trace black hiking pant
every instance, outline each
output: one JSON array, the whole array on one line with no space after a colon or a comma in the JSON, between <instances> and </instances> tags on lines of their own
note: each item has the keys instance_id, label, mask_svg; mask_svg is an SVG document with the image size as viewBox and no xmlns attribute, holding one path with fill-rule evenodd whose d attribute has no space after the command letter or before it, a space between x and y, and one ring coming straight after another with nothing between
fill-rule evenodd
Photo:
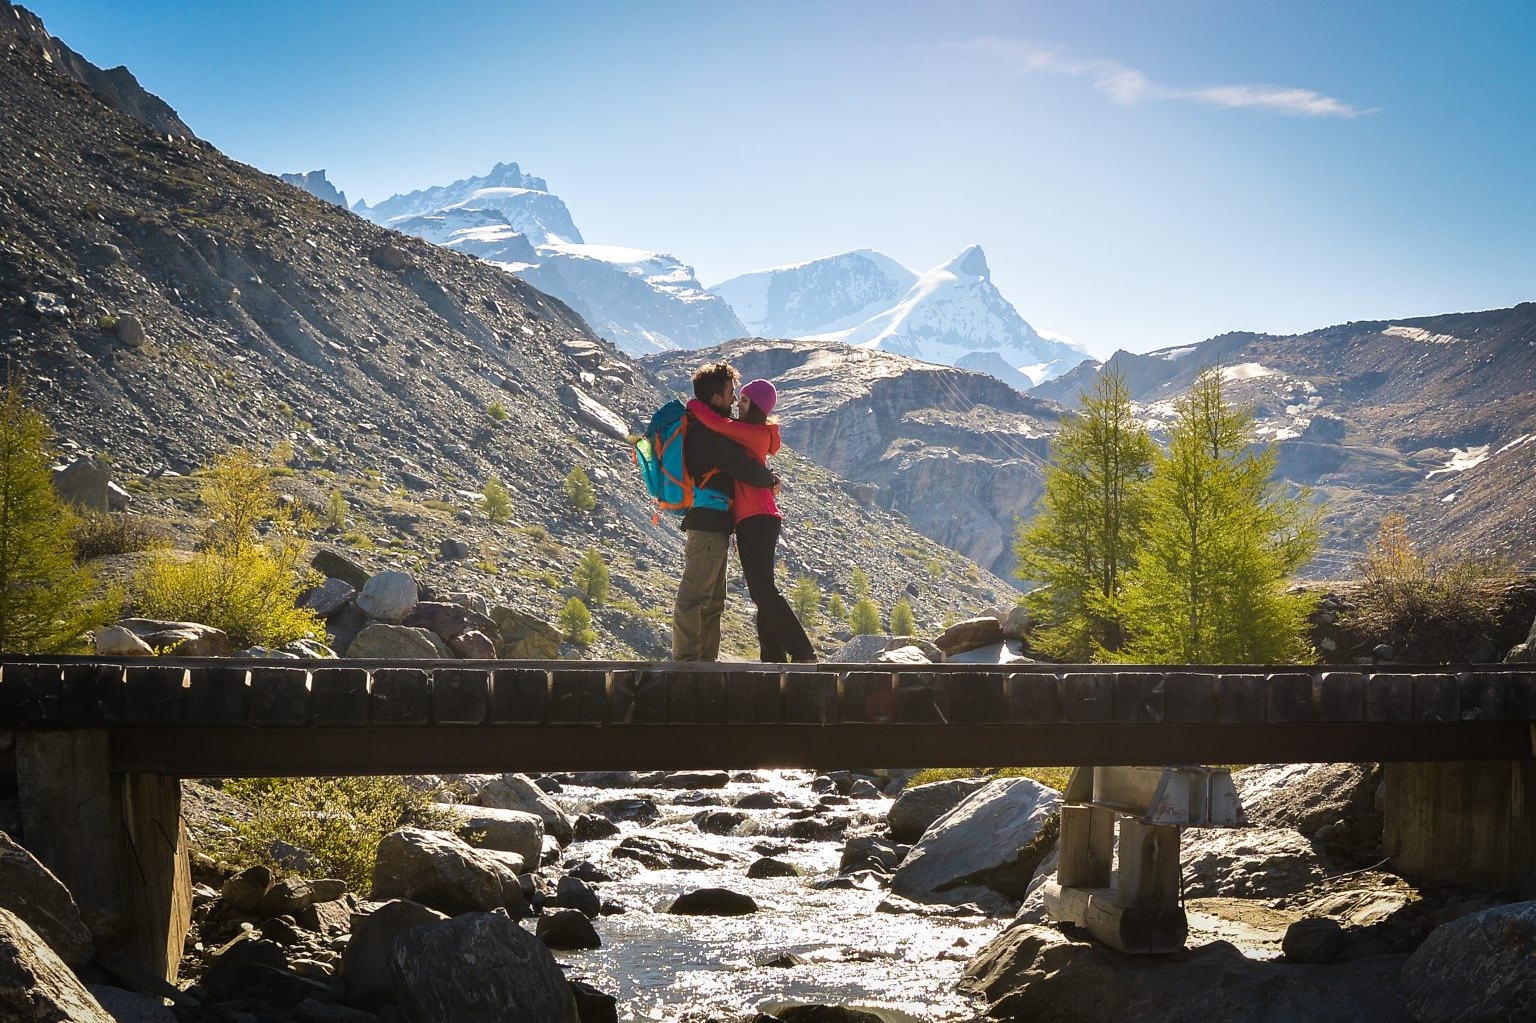
<instances>
[{"instance_id":1,"label":"black hiking pant","mask_svg":"<svg viewBox=\"0 0 1536 1023\"><path fill-rule=\"evenodd\" d=\"M746 518L736 524L736 532L738 553L751 598L756 606L756 624L761 662L781 663L791 659L807 661L815 660L814 648L789 603L778 589L775 578L776 551L782 524L780 517L765 514Z\"/></svg>"}]
</instances>

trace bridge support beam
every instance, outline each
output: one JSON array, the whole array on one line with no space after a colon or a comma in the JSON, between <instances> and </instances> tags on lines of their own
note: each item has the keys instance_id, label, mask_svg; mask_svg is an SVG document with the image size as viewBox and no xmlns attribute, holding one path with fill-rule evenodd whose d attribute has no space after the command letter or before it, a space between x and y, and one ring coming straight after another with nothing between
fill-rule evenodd
<instances>
[{"instance_id":1,"label":"bridge support beam","mask_svg":"<svg viewBox=\"0 0 1536 1023\"><path fill-rule=\"evenodd\" d=\"M1471 885L1493 891L1518 891L1536 866L1536 760L1495 761L1385 763L1384 851L1392 859L1396 871L1409 879Z\"/></svg>"},{"instance_id":2,"label":"bridge support beam","mask_svg":"<svg viewBox=\"0 0 1536 1023\"><path fill-rule=\"evenodd\" d=\"M16 769L25 847L69 888L95 938L98 952L123 952L168 981L174 982L190 921L191 899L189 861L182 820L179 779L165 775L112 773L108 733L102 730L66 731L27 731L16 732Z\"/></svg>"}]
</instances>

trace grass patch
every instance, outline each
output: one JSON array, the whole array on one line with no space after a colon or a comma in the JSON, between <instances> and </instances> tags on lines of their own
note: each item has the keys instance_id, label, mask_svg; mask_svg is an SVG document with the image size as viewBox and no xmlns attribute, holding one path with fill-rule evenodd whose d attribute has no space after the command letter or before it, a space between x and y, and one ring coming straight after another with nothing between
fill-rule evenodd
<instances>
[{"instance_id":1,"label":"grass patch","mask_svg":"<svg viewBox=\"0 0 1536 1023\"><path fill-rule=\"evenodd\" d=\"M1026 777L1058 791L1064 791L1074 768L1068 767L1008 767L979 769L959 768L934 768L924 769L912 777L907 784L908 788L932 782L968 778L981 778L988 779L1014 777Z\"/></svg>"}]
</instances>

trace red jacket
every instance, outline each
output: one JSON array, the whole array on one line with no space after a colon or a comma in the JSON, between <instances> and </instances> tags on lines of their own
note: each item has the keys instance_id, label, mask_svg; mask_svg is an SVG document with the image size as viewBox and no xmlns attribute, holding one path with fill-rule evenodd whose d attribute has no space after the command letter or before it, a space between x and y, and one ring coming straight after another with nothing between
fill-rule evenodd
<instances>
[{"instance_id":1,"label":"red jacket","mask_svg":"<svg viewBox=\"0 0 1536 1023\"><path fill-rule=\"evenodd\" d=\"M766 465L768 457L777 452L781 445L779 424L775 422L760 424L746 423L723 416L705 402L695 398L686 403L688 410L701 424L741 445L755 458ZM782 514L777 505L773 490L749 485L737 480L732 505L733 520L737 522L758 515L771 515L782 518Z\"/></svg>"}]
</instances>

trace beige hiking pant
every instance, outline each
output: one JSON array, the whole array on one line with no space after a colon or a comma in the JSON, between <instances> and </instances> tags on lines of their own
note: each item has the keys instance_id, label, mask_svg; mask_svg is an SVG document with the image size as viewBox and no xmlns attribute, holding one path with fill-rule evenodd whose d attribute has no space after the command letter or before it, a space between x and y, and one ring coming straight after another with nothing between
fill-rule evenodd
<instances>
[{"instance_id":1,"label":"beige hiking pant","mask_svg":"<svg viewBox=\"0 0 1536 1023\"><path fill-rule=\"evenodd\" d=\"M691 529L686 534L684 565L674 605L672 643L673 660L678 661L718 661L720 642L720 624L725 601L730 534Z\"/></svg>"}]
</instances>

